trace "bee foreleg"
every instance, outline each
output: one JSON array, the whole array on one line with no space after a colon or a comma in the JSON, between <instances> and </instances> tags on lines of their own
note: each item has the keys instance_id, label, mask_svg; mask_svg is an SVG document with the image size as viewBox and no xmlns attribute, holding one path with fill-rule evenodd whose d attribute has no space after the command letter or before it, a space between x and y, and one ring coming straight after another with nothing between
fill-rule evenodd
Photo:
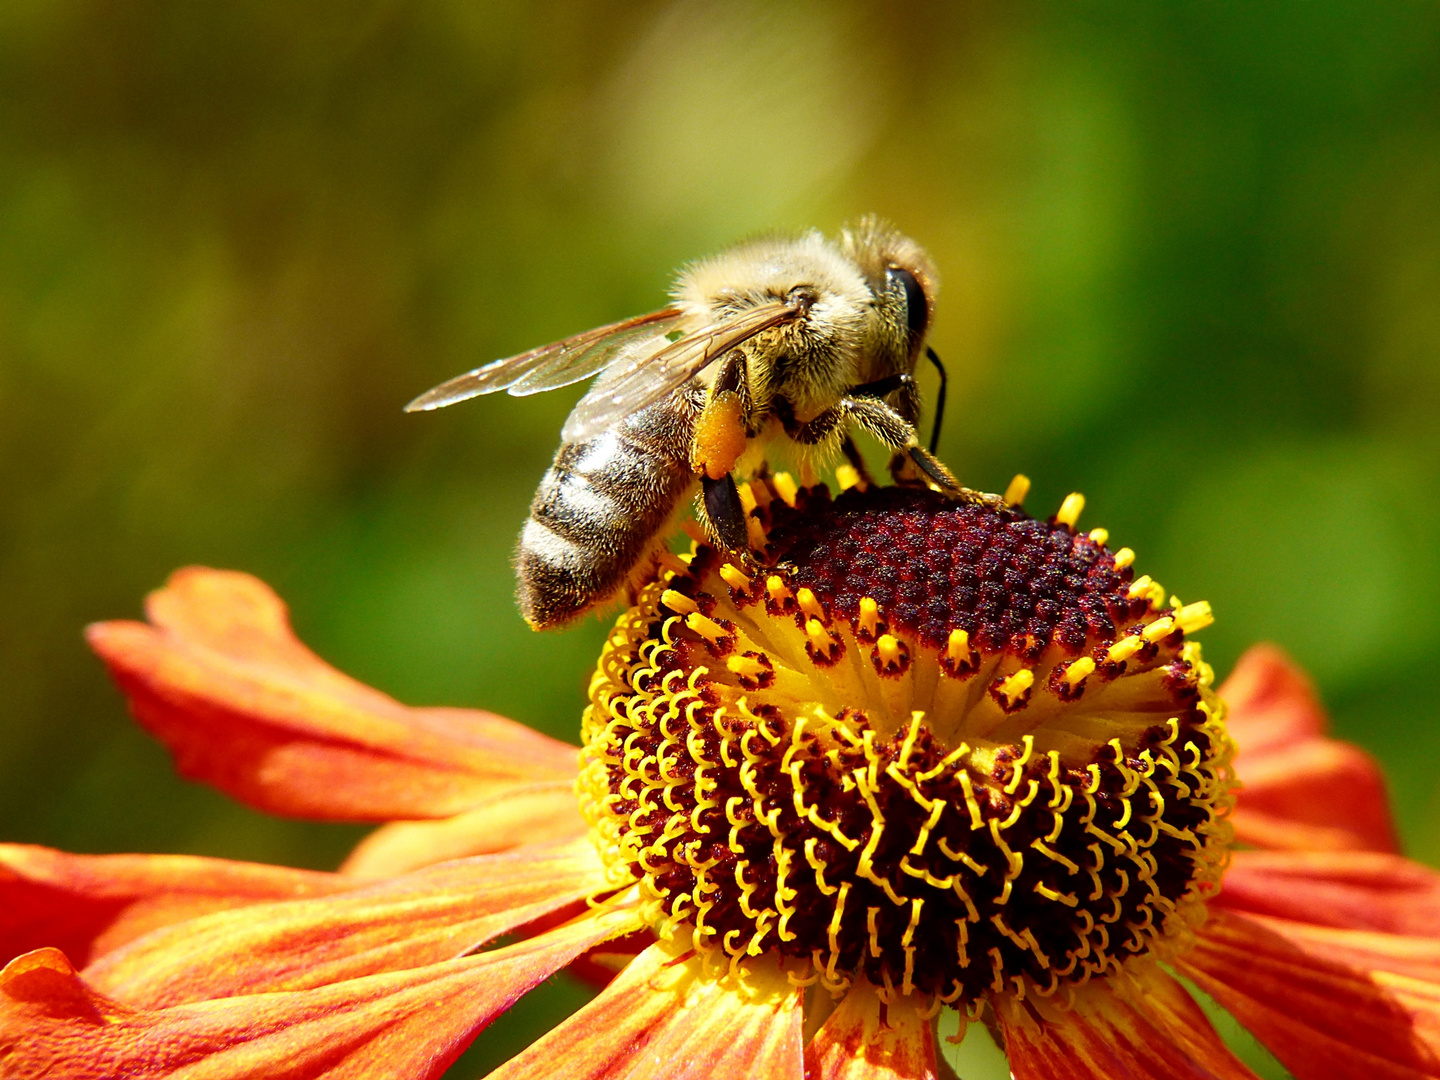
<instances>
[{"instance_id":1,"label":"bee foreleg","mask_svg":"<svg viewBox=\"0 0 1440 1080\"><path fill-rule=\"evenodd\" d=\"M701 507L704 519L702 523L720 545L732 552L742 552L748 549L748 537L745 512L733 477L727 474L717 480L702 474L702 490Z\"/></svg>"},{"instance_id":2,"label":"bee foreleg","mask_svg":"<svg viewBox=\"0 0 1440 1080\"><path fill-rule=\"evenodd\" d=\"M903 483L910 479L907 475L911 466L918 469L925 482L932 484L949 494L971 502L990 503L994 498L963 487L940 461L920 444L914 425L891 406L878 398L846 396L831 411L841 411L843 420L871 434L894 451L889 469L897 481Z\"/></svg>"}]
</instances>

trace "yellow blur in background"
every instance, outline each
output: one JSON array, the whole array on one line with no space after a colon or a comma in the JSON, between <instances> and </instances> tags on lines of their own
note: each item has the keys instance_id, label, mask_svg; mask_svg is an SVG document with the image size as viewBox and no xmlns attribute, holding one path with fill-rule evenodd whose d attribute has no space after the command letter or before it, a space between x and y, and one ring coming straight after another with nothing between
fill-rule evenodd
<instances>
[{"instance_id":1,"label":"yellow blur in background","mask_svg":"<svg viewBox=\"0 0 1440 1080\"><path fill-rule=\"evenodd\" d=\"M1029 509L1047 515L1071 489L1089 496L1085 520L1138 551L1138 566L1186 600L1210 599L1219 620L1202 638L1221 675L1251 641L1276 640L1312 671L1343 735L1371 749L1387 767L1410 854L1440 864L1440 300L1440 8L1396 0L1142 3L538 3L12 0L0 6L0 814L4 837L84 851L188 851L328 868L360 831L267 819L174 777L167 757L136 730L78 634L87 620L138 615L141 596L176 566L196 562L256 572L289 599L301 635L336 665L410 703L483 705L572 740L605 619L544 637L527 631L511 603L513 541L578 388L530 399L485 399L429 416L400 412L416 392L488 360L660 305L675 267L755 232L837 225L866 211L886 215L930 250L943 276L933 343L952 373L943 456L965 484L1000 491L1017 470L1035 479ZM562 989L515 1015L465 1073L472 1075L577 993Z\"/></svg>"}]
</instances>

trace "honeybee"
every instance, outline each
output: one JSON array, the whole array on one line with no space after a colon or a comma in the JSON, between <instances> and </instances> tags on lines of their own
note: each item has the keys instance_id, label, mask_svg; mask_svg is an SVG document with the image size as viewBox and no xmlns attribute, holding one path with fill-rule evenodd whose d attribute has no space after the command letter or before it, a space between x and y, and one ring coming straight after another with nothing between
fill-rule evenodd
<instances>
[{"instance_id":1,"label":"honeybee","mask_svg":"<svg viewBox=\"0 0 1440 1080\"><path fill-rule=\"evenodd\" d=\"M517 564L519 606L526 621L539 630L564 624L647 576L686 497L697 489L696 516L714 542L733 552L747 548L745 516L734 477L762 468L767 447L785 450L813 468L841 453L868 479L850 430L864 430L892 450L890 469L899 482L925 483L964 499L988 498L963 488L916 435L921 400L913 374L932 321L936 286L932 262L916 243L875 218L865 218L830 240L818 232L744 242L680 272L668 306L487 364L441 384L407 404L406 411L428 411L501 389L522 397L600 376L566 419L552 467L544 474L520 537ZM936 408L936 434L944 397L944 370L932 349L927 353L943 377Z\"/></svg>"}]
</instances>

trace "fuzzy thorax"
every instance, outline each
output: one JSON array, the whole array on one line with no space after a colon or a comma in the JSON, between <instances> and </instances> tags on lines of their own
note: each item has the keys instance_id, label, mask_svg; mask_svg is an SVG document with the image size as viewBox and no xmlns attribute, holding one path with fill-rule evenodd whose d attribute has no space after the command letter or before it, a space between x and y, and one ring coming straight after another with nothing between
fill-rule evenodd
<instances>
[{"instance_id":1,"label":"fuzzy thorax","mask_svg":"<svg viewBox=\"0 0 1440 1080\"><path fill-rule=\"evenodd\" d=\"M1172 603L1149 577L1134 578L1129 549L1109 551L1103 531L1077 533L1078 496L1049 521L1033 520L1017 507L986 508L911 489L799 490L784 474L745 486L753 552L741 559L701 546L646 586L612 632L591 688L581 791L594 835L617 883L637 879L650 899L657 929L734 968L763 953L780 954L796 981L818 981L837 992L861 974L876 986L974 1008L990 994L1047 995L1117 971L1132 958L1170 955L1184 944L1223 865L1227 845L1231 746L1199 647L1187 636L1209 622L1209 606Z\"/></svg>"}]
</instances>

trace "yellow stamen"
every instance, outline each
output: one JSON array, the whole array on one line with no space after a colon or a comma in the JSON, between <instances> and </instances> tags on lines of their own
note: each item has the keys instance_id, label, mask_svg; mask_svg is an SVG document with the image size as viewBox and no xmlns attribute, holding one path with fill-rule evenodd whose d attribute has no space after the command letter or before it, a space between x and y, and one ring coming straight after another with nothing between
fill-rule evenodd
<instances>
[{"instance_id":1,"label":"yellow stamen","mask_svg":"<svg viewBox=\"0 0 1440 1080\"><path fill-rule=\"evenodd\" d=\"M1103 546L1108 542L1109 536L1108 530L1104 528L1095 528L1089 532L1088 536L1095 544Z\"/></svg>"},{"instance_id":2,"label":"yellow stamen","mask_svg":"<svg viewBox=\"0 0 1440 1080\"><path fill-rule=\"evenodd\" d=\"M757 505L757 500L755 488L761 485L753 485L747 481L736 485L743 511L748 518Z\"/></svg>"},{"instance_id":3,"label":"yellow stamen","mask_svg":"<svg viewBox=\"0 0 1440 1080\"><path fill-rule=\"evenodd\" d=\"M860 486L863 491L863 482L859 472L853 465L843 464L836 467L835 471L837 484L842 491Z\"/></svg>"},{"instance_id":4,"label":"yellow stamen","mask_svg":"<svg viewBox=\"0 0 1440 1080\"><path fill-rule=\"evenodd\" d=\"M808 588L801 587L796 594L796 599L802 613L811 618L824 622L825 618L825 613L813 591Z\"/></svg>"},{"instance_id":5,"label":"yellow stamen","mask_svg":"<svg viewBox=\"0 0 1440 1080\"><path fill-rule=\"evenodd\" d=\"M1210 604L1204 600L1180 608L1173 614L1177 624L1187 635L1209 626L1214 620L1213 614Z\"/></svg>"},{"instance_id":6,"label":"yellow stamen","mask_svg":"<svg viewBox=\"0 0 1440 1080\"><path fill-rule=\"evenodd\" d=\"M834 643L832 637L817 618L810 618L807 622L805 628L808 639L817 653L828 655Z\"/></svg>"},{"instance_id":7,"label":"yellow stamen","mask_svg":"<svg viewBox=\"0 0 1440 1080\"><path fill-rule=\"evenodd\" d=\"M945 656L953 663L957 665L967 661L970 656L969 641L967 631L958 628L951 631L948 639Z\"/></svg>"},{"instance_id":8,"label":"yellow stamen","mask_svg":"<svg viewBox=\"0 0 1440 1080\"><path fill-rule=\"evenodd\" d=\"M764 528L759 519L750 515L745 519L747 534L747 540L751 549L762 550L766 547L767 538Z\"/></svg>"},{"instance_id":9,"label":"yellow stamen","mask_svg":"<svg viewBox=\"0 0 1440 1080\"><path fill-rule=\"evenodd\" d=\"M877 652L883 666L888 667L894 666L899 664L901 657L900 643L895 636L887 633L881 636L876 644Z\"/></svg>"},{"instance_id":10,"label":"yellow stamen","mask_svg":"<svg viewBox=\"0 0 1440 1080\"><path fill-rule=\"evenodd\" d=\"M1095 660L1088 656L1079 658L1070 664L1062 673L1061 678L1066 684L1069 689L1073 689L1095 671Z\"/></svg>"},{"instance_id":11,"label":"yellow stamen","mask_svg":"<svg viewBox=\"0 0 1440 1080\"><path fill-rule=\"evenodd\" d=\"M873 638L877 632L879 611L877 602L869 597L863 597L859 604L859 618L860 628L866 636Z\"/></svg>"},{"instance_id":12,"label":"yellow stamen","mask_svg":"<svg viewBox=\"0 0 1440 1080\"><path fill-rule=\"evenodd\" d=\"M737 567L730 563L722 564L719 572L722 579L732 588L738 591L747 591L752 585L751 579Z\"/></svg>"},{"instance_id":13,"label":"yellow stamen","mask_svg":"<svg viewBox=\"0 0 1440 1080\"><path fill-rule=\"evenodd\" d=\"M696 611L688 615L686 619L686 625L692 630L713 643L729 636L728 632L720 625L713 620Z\"/></svg>"},{"instance_id":14,"label":"yellow stamen","mask_svg":"<svg viewBox=\"0 0 1440 1080\"><path fill-rule=\"evenodd\" d=\"M998 693L1004 696L1009 704L1013 704L1021 698L1032 686L1034 682L1034 672L1027 668L1022 668L1001 681L997 688Z\"/></svg>"},{"instance_id":15,"label":"yellow stamen","mask_svg":"<svg viewBox=\"0 0 1440 1080\"><path fill-rule=\"evenodd\" d=\"M1124 569L1130 566L1134 562L1135 556L1133 549L1126 547L1122 547L1114 553L1113 558L1114 565L1116 569Z\"/></svg>"},{"instance_id":16,"label":"yellow stamen","mask_svg":"<svg viewBox=\"0 0 1440 1080\"><path fill-rule=\"evenodd\" d=\"M1169 616L1164 616L1144 628L1142 635L1147 642L1154 643L1162 640L1174 632L1177 626L1175 619Z\"/></svg>"},{"instance_id":17,"label":"yellow stamen","mask_svg":"<svg viewBox=\"0 0 1440 1080\"><path fill-rule=\"evenodd\" d=\"M681 614L687 614L698 611L698 606L693 599L673 589L665 589L661 596L661 604Z\"/></svg>"},{"instance_id":18,"label":"yellow stamen","mask_svg":"<svg viewBox=\"0 0 1440 1080\"><path fill-rule=\"evenodd\" d=\"M1107 661L1114 663L1124 662L1136 654L1145 643L1142 637L1135 635L1127 635L1110 647L1106 655Z\"/></svg>"},{"instance_id":19,"label":"yellow stamen","mask_svg":"<svg viewBox=\"0 0 1440 1080\"><path fill-rule=\"evenodd\" d=\"M780 576L771 574L767 579L766 588L771 600L778 604L782 604L793 596Z\"/></svg>"},{"instance_id":20,"label":"yellow stamen","mask_svg":"<svg viewBox=\"0 0 1440 1080\"><path fill-rule=\"evenodd\" d=\"M1056 515L1055 519L1056 523L1073 529L1085 505L1085 499L1083 495L1077 492L1067 495Z\"/></svg>"},{"instance_id":21,"label":"yellow stamen","mask_svg":"<svg viewBox=\"0 0 1440 1080\"><path fill-rule=\"evenodd\" d=\"M1007 505L1017 507L1023 504L1031 485L1030 479L1025 474L1016 474L1009 483L1003 496L1004 501Z\"/></svg>"},{"instance_id":22,"label":"yellow stamen","mask_svg":"<svg viewBox=\"0 0 1440 1080\"><path fill-rule=\"evenodd\" d=\"M776 494L789 506L794 508L799 489L792 475L787 472L780 472L773 475L770 482Z\"/></svg>"},{"instance_id":23,"label":"yellow stamen","mask_svg":"<svg viewBox=\"0 0 1440 1080\"><path fill-rule=\"evenodd\" d=\"M687 574L689 569L688 563L675 553L668 550L662 550L656 557L658 566L678 576Z\"/></svg>"}]
</instances>

